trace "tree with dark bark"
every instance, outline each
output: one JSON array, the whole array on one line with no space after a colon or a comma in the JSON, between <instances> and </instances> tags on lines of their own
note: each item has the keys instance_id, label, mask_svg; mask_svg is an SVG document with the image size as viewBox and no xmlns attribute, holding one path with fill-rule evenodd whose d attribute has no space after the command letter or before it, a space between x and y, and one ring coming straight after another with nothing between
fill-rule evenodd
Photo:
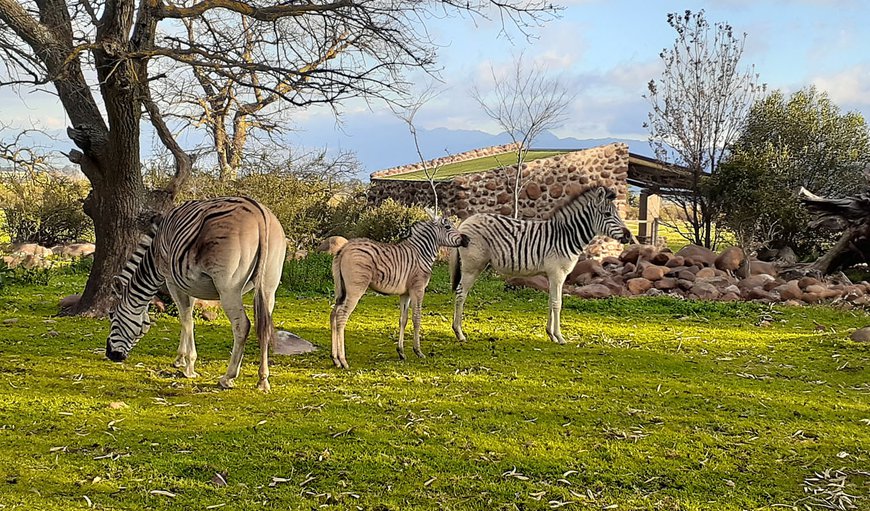
<instances>
[{"instance_id":1,"label":"tree with dark bark","mask_svg":"<svg viewBox=\"0 0 870 511\"><path fill-rule=\"evenodd\" d=\"M543 0L474 1L334 0L279 4L245 0L200 0L179 4L164 0L0 0L0 50L6 70L1 83L25 88L52 85L72 126L67 133L77 147L68 153L69 160L78 164L93 187L83 207L94 220L96 247L93 268L75 313L103 315L112 304L110 280L120 270L135 246L146 220L169 209L190 174L193 157L179 145L163 114L169 106L155 92L157 84L196 68L205 69L244 90L238 95L256 99L258 93L292 105L335 104L348 97L386 97L405 86L402 72L410 68L430 69L435 61L434 46L424 24L434 10L440 14L469 13L483 16L488 6L496 5L501 16L526 29L554 15L551 5ZM175 176L162 189L148 189L142 179L140 145L143 114L174 159ZM345 45L340 53L322 63L330 48ZM198 24L192 41L185 29L185 22ZM248 45L247 34L252 34L254 45Z\"/></svg>"},{"instance_id":2,"label":"tree with dark bark","mask_svg":"<svg viewBox=\"0 0 870 511\"><path fill-rule=\"evenodd\" d=\"M523 168L526 155L536 139L546 130L560 127L567 118L567 110L575 95L569 92L562 80L551 75L543 65L528 63L521 53L506 74L500 75L491 65L492 90L484 92L476 86L472 90L472 96L490 118L509 136L515 147L513 158L509 165L513 166L513 179L511 184L513 199L513 218L519 218L519 195L525 184L523 177Z\"/></svg>"},{"instance_id":3,"label":"tree with dark bark","mask_svg":"<svg viewBox=\"0 0 870 511\"><path fill-rule=\"evenodd\" d=\"M713 223L717 212L705 192L705 178L716 171L729 152L756 97L764 91L752 69L745 70L740 67L746 35L737 37L728 23L709 24L703 11L695 13L688 11L668 14L667 22L678 33L674 45L659 53L665 67L661 77L648 83L648 98L652 107L646 127L650 130L650 144L660 160L673 163L689 169L692 176L690 193L669 197L681 210L683 219L666 219L677 232L692 243L713 249L718 241Z\"/></svg>"}]
</instances>

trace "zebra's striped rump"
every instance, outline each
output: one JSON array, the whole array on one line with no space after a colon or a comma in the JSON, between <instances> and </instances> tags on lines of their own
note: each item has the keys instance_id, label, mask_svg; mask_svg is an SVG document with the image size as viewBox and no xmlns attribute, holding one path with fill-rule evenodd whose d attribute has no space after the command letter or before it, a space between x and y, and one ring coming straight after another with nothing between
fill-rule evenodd
<instances>
[{"instance_id":1,"label":"zebra's striped rump","mask_svg":"<svg viewBox=\"0 0 870 511\"><path fill-rule=\"evenodd\" d=\"M283 230L273 214L254 200L242 197L221 198L186 202L173 209L153 232L145 236L120 275L115 278L116 305L110 313L111 329L106 348L107 357L115 361L124 360L135 345L148 330L150 323L147 313L149 301L165 283L179 309L179 318L182 323L182 337L176 364L184 367L185 376L195 376L193 366L196 356L193 340L192 306L194 298L218 299L233 324L234 342L231 368L220 384L230 386L238 371L245 338L250 327L241 299L243 293L255 288L254 309L259 339L270 341L274 335L271 318L275 291L279 283L286 247ZM261 388L268 391L268 369L264 370L261 362Z\"/></svg>"}]
</instances>

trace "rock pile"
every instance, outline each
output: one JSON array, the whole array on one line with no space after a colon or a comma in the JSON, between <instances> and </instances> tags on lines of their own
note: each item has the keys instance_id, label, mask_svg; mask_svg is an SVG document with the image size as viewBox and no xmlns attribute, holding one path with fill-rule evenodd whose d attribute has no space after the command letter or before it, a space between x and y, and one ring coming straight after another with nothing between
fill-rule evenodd
<instances>
[{"instance_id":1,"label":"rock pile","mask_svg":"<svg viewBox=\"0 0 870 511\"><path fill-rule=\"evenodd\" d=\"M10 268L21 266L25 268L45 268L51 266L52 259L68 259L92 256L95 250L94 243L77 243L65 245L59 245L49 248L33 243L11 244L4 251L9 255L3 255L0 259Z\"/></svg>"},{"instance_id":2,"label":"rock pile","mask_svg":"<svg viewBox=\"0 0 870 511\"><path fill-rule=\"evenodd\" d=\"M585 298L604 298L612 296L649 296L670 295L689 299L726 301L745 300L792 305L802 305L826 302L836 302L848 307L870 305L870 283L864 282L852 284L844 276L823 278L803 275L793 270L781 270L773 264L753 259L749 263L750 275L739 275L745 256L741 249L733 247L718 253L700 246L690 245L676 253L649 245L633 245L619 255L579 261L568 277L564 289L566 293ZM508 283L548 291L546 276L510 279Z\"/></svg>"}]
</instances>

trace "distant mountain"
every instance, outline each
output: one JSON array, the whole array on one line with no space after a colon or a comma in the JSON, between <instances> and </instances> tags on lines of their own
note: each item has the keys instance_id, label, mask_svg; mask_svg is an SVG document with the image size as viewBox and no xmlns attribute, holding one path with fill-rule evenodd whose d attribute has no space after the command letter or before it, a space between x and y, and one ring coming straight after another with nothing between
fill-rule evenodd
<instances>
[{"instance_id":1,"label":"distant mountain","mask_svg":"<svg viewBox=\"0 0 870 511\"><path fill-rule=\"evenodd\" d=\"M300 144L309 147L326 147L331 150L349 150L355 152L363 167L359 177L366 180L370 173L387 168L417 162L419 158L414 147L413 140L406 127L394 119L373 116L368 118L347 120L340 130L331 123L326 124L312 123L305 126L304 131L294 132L291 143ZM418 129L418 137L423 155L426 159L430 159L484 147L509 143L511 138L505 133L495 135L478 130L436 128L432 129ZM583 149L618 142L627 143L631 152L649 156L654 156L646 140L606 138L592 139L561 138L550 132L543 132L534 143L534 148L565 149Z\"/></svg>"}]
</instances>

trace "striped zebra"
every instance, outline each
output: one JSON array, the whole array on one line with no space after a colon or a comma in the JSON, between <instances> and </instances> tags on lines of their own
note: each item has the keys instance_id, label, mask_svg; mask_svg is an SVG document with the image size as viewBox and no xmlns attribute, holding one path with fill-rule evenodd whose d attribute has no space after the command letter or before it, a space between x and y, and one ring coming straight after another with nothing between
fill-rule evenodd
<instances>
[{"instance_id":1,"label":"striped zebra","mask_svg":"<svg viewBox=\"0 0 870 511\"><path fill-rule=\"evenodd\" d=\"M425 357L420 348L420 329L422 300L431 276L433 266L439 246L456 247L467 246L468 238L459 233L447 218L412 224L410 236L398 244L382 243L363 238L350 240L338 251L333 261L332 269L335 286L336 303L330 316L332 339L332 358L337 368L349 368L345 354L345 327L350 315L367 289L390 295L400 295L400 318L397 351L400 358L404 360L404 333L407 322L409 306L413 306L413 350L418 357Z\"/></svg>"},{"instance_id":2,"label":"striped zebra","mask_svg":"<svg viewBox=\"0 0 870 511\"><path fill-rule=\"evenodd\" d=\"M192 310L195 298L213 300L218 298L232 325L234 341L227 373L218 380L222 388L231 388L239 372L245 344L251 325L244 309L242 295L254 288L254 313L261 354L258 389L269 391L268 349L274 337L274 329L271 316L274 305L274 296L280 280L286 247L283 229L277 219L269 210L251 199L240 196L185 202L172 210L159 225L153 224L120 274L113 279L113 289L118 300L110 313L111 329L106 345L106 357L117 362L125 360L136 343L147 333L150 323L147 311L151 299L165 283L178 308L181 330L178 352L174 365L182 368L185 377L197 377L194 367L197 356L194 340Z\"/></svg>"},{"instance_id":3,"label":"striped zebra","mask_svg":"<svg viewBox=\"0 0 870 511\"><path fill-rule=\"evenodd\" d=\"M613 191L603 187L597 187L580 194L555 210L547 220L521 220L493 214L475 214L466 219L458 229L469 237L468 246L454 251L451 255L451 271L453 288L456 292L453 329L458 341L466 341L461 326L464 306L468 293L481 272L489 265L498 273L505 276L529 276L545 274L549 282L549 312L547 332L551 340L560 344L565 343L560 330L560 315L563 284L577 262L585 247L595 235L605 235L626 243L632 237L620 217L613 201L617 196Z\"/></svg>"}]
</instances>

